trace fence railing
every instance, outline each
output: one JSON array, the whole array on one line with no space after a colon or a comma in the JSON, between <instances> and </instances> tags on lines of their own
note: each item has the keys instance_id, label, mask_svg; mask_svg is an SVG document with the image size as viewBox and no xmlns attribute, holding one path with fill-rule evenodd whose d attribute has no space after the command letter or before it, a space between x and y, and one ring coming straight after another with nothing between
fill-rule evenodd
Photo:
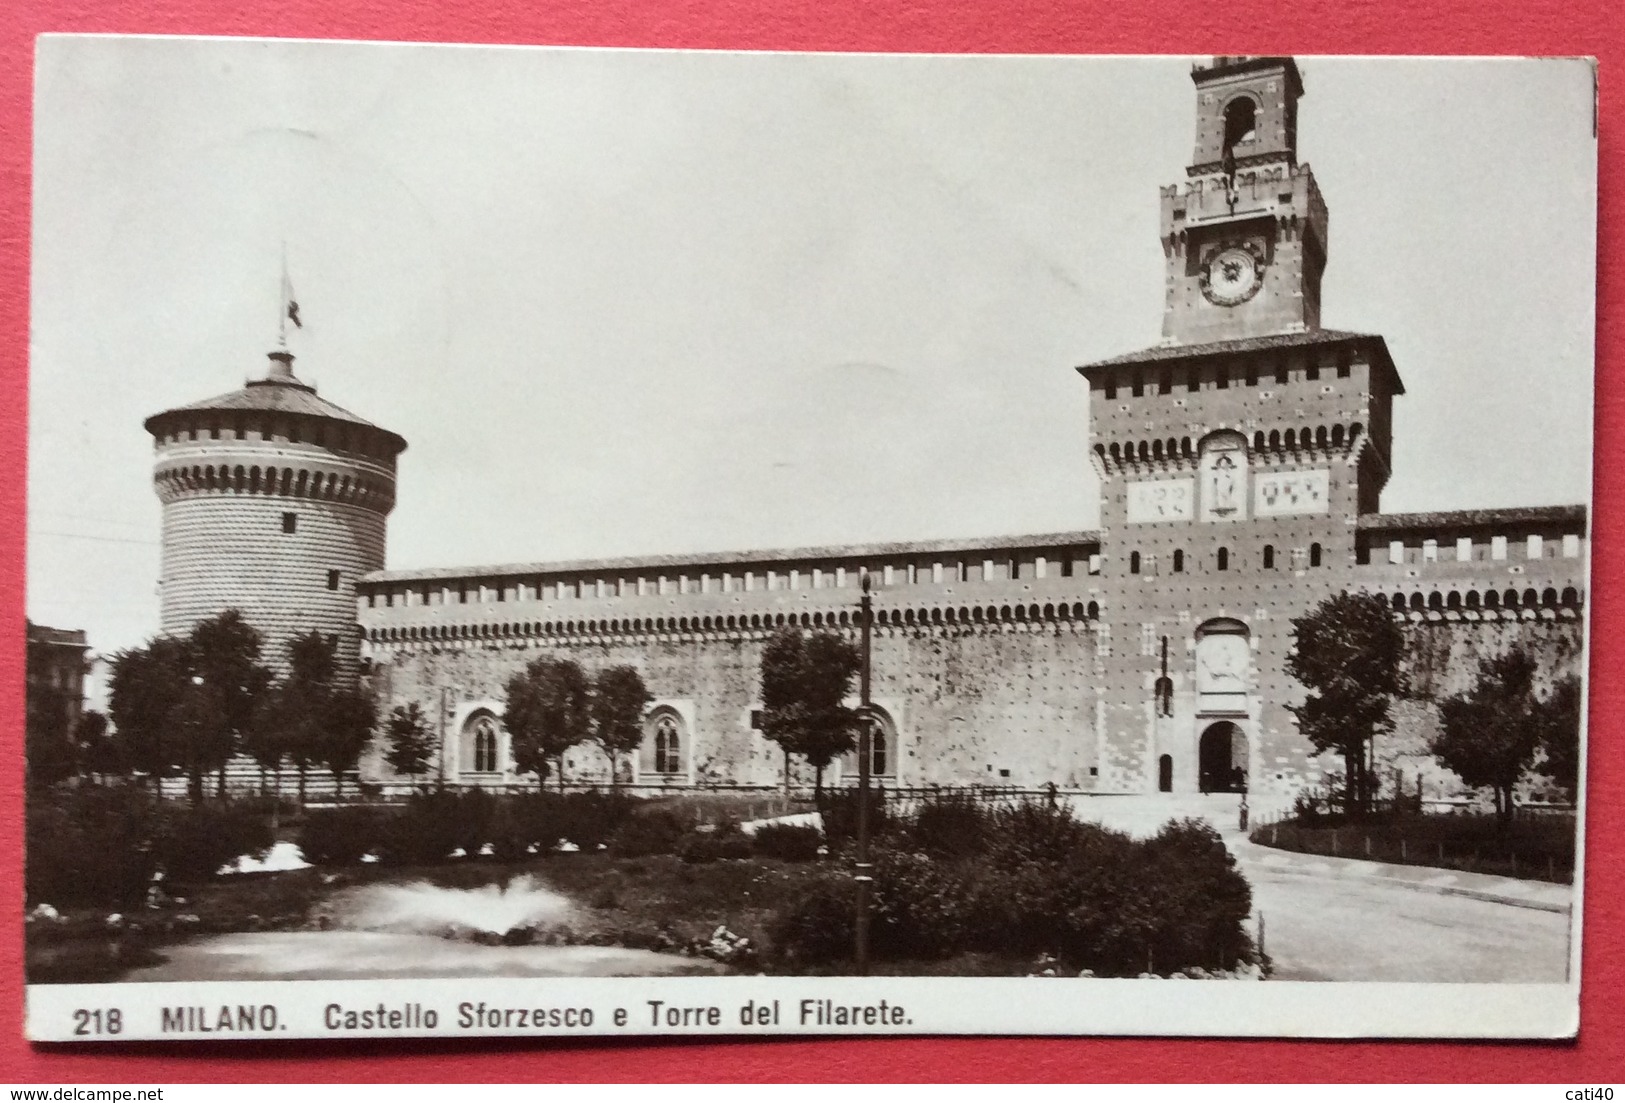
<instances>
[{"instance_id":1,"label":"fence railing","mask_svg":"<svg viewBox=\"0 0 1625 1103\"><path fill-rule=\"evenodd\" d=\"M1531 832L1501 834L1487 833L1474 837L1435 833L1441 819L1448 825L1449 817L1430 817L1368 825L1352 822L1311 826L1289 819L1267 820L1255 826L1250 837L1257 843L1314 855L1463 870L1467 872L1571 883L1575 864L1572 817L1567 821L1552 816L1543 818Z\"/></svg>"}]
</instances>

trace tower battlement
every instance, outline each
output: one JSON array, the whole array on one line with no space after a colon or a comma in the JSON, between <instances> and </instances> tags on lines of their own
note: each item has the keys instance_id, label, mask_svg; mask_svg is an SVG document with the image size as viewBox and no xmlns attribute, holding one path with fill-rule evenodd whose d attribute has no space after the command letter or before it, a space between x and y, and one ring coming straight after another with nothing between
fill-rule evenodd
<instances>
[{"instance_id":1,"label":"tower battlement","mask_svg":"<svg viewBox=\"0 0 1625 1103\"><path fill-rule=\"evenodd\" d=\"M318 397L315 388L294 376L292 354L280 349L270 354L270 370L238 391L154 415L144 423L155 442L154 487L163 506L160 585L162 631L182 635L199 621L234 607L263 635L262 656L273 669L285 669L287 642L314 629L336 639L340 672L355 671L360 647L354 616L357 579L384 566L387 517L395 503L396 461L406 441Z\"/></svg>"}]
</instances>

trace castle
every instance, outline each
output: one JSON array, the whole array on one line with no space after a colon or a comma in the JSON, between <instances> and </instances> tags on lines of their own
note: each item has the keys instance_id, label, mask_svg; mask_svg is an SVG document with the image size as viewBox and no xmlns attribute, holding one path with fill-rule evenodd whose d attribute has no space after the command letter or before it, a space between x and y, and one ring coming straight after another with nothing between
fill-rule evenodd
<instances>
[{"instance_id":1,"label":"castle","mask_svg":"<svg viewBox=\"0 0 1625 1103\"><path fill-rule=\"evenodd\" d=\"M638 668L654 696L631 780L637 785L772 787L811 778L759 732L759 664L765 640L781 625L856 634L860 577L875 581L873 773L889 786L989 784L1100 793L1248 791L1284 799L1341 764L1316 759L1286 706L1303 694L1285 673L1293 620L1340 590L1380 593L1406 627L1412 689L1379 761L1425 769L1436 700L1469 686L1481 657L1520 644L1540 655L1544 678L1581 668L1588 521L1584 506L1384 515L1378 502L1390 473L1392 404L1405 390L1382 336L1320 328L1320 284L1328 256L1328 212L1310 168L1296 157L1300 71L1289 57L1218 57L1193 68L1198 138L1184 181L1161 190L1167 297L1159 345L1078 369L1089 390L1089 433L1102 495L1098 529L1013 537L411 570L381 570L400 438L327 403L294 376L287 353L272 353L272 373L234 394L152 417L163 506L163 629L177 632L220 608L239 606L273 643L314 627L343 639L346 666L362 669L383 710L415 701L442 730L441 778L466 785L534 784L515 774L502 718L504 683L541 653L572 657L589 671L622 662ZM565 757L566 781L604 783L611 764L594 746ZM362 761L363 780L394 781L377 747ZM834 770L838 783L857 773L851 756Z\"/></svg>"}]
</instances>

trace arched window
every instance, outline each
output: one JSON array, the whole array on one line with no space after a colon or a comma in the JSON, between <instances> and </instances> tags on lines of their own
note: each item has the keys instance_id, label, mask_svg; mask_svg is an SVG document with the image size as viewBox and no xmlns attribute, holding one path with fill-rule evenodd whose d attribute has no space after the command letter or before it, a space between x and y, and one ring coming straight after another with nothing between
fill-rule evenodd
<instances>
[{"instance_id":1,"label":"arched window","mask_svg":"<svg viewBox=\"0 0 1625 1103\"><path fill-rule=\"evenodd\" d=\"M1180 573L1184 571L1184 557L1183 550L1177 549L1173 552L1172 563L1172 568L1175 573Z\"/></svg>"},{"instance_id":2,"label":"arched window","mask_svg":"<svg viewBox=\"0 0 1625 1103\"><path fill-rule=\"evenodd\" d=\"M1216 561L1216 569L1220 571L1227 571L1229 567L1229 552L1227 547L1220 547L1217 552Z\"/></svg>"},{"instance_id":3,"label":"arched window","mask_svg":"<svg viewBox=\"0 0 1625 1103\"><path fill-rule=\"evenodd\" d=\"M501 769L498 761L499 739L499 729L493 714L482 711L473 715L464 726L460 758L462 770L477 773L495 773Z\"/></svg>"},{"instance_id":4,"label":"arched window","mask_svg":"<svg viewBox=\"0 0 1625 1103\"><path fill-rule=\"evenodd\" d=\"M1262 561L1264 569L1273 569L1275 565L1275 552L1272 545L1265 545L1263 549L1263 556Z\"/></svg>"},{"instance_id":5,"label":"arched window","mask_svg":"<svg viewBox=\"0 0 1625 1103\"><path fill-rule=\"evenodd\" d=\"M1321 566L1322 560L1322 546L1318 543L1313 543L1310 548L1310 567L1317 567Z\"/></svg>"},{"instance_id":6,"label":"arched window","mask_svg":"<svg viewBox=\"0 0 1625 1103\"><path fill-rule=\"evenodd\" d=\"M1243 95L1231 101L1225 108L1224 155L1227 160L1234 158L1235 147L1243 142L1252 140L1256 132L1257 106L1250 97Z\"/></svg>"},{"instance_id":7,"label":"arched window","mask_svg":"<svg viewBox=\"0 0 1625 1103\"><path fill-rule=\"evenodd\" d=\"M887 773L889 763L888 744L884 728L879 723L871 723L871 766L870 773L876 775L883 775Z\"/></svg>"},{"instance_id":8,"label":"arched window","mask_svg":"<svg viewBox=\"0 0 1625 1103\"><path fill-rule=\"evenodd\" d=\"M679 774L682 770L682 740L680 726L676 717L669 712L656 718L653 728L653 756L652 767L654 773L664 775Z\"/></svg>"},{"instance_id":9,"label":"arched window","mask_svg":"<svg viewBox=\"0 0 1625 1103\"><path fill-rule=\"evenodd\" d=\"M870 745L870 773L872 777L889 778L895 776L898 740L895 725L886 710L877 705L870 705L866 715ZM840 776L843 782L855 782L859 775L859 764L858 751L856 747L840 758Z\"/></svg>"},{"instance_id":10,"label":"arched window","mask_svg":"<svg viewBox=\"0 0 1625 1103\"><path fill-rule=\"evenodd\" d=\"M1141 557L1139 551L1135 551L1130 553L1130 562L1129 569L1131 574L1138 575L1141 571Z\"/></svg>"}]
</instances>

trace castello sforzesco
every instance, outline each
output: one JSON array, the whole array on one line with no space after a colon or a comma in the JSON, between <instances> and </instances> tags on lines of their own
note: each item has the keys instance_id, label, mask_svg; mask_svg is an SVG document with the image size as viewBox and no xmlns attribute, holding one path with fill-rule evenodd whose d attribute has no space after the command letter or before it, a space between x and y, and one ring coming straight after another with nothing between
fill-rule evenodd
<instances>
[{"instance_id":1,"label":"castello sforzesco","mask_svg":"<svg viewBox=\"0 0 1625 1103\"><path fill-rule=\"evenodd\" d=\"M1331 256L1329 204L1297 150L1301 72L1290 57L1217 57L1194 67L1196 143L1180 182L1162 188L1160 247L1167 268L1160 341L1075 370L1088 395L1088 442L1101 497L1096 529L1017 536L565 561L385 570L386 531L404 439L318 397L284 349L272 353L269 373L234 393L153 416L162 509L162 628L174 633L223 608L237 607L262 631L272 658L292 635L315 628L341 639L341 662L375 693L381 711L416 702L443 734L438 773L448 784L535 785L515 771L502 721L504 684L538 654L569 656L589 672L616 663L637 667L654 697L629 781L638 787L773 787L812 779L758 731L761 652L772 631L786 624L856 636L861 577L874 581L872 770L888 787L986 785L1103 794L1238 792L1283 801L1341 767L1332 756L1317 758L1287 709L1303 692L1285 673L1294 620L1339 591L1379 593L1406 628L1411 695L1398 704L1396 731L1378 742L1379 772L1450 788L1425 748L1441 698L1468 688L1482 658L1518 644L1540 656L1543 680L1582 669L1589 536L1584 505L1385 514L1380 501L1391 471L1392 404L1405 401L1403 375L1380 334L1321 328L1321 281ZM566 783L604 784L611 765L594 746L579 746L564 761ZM394 784L380 745L362 759L363 782ZM838 784L857 773L850 759L833 770Z\"/></svg>"}]
</instances>

